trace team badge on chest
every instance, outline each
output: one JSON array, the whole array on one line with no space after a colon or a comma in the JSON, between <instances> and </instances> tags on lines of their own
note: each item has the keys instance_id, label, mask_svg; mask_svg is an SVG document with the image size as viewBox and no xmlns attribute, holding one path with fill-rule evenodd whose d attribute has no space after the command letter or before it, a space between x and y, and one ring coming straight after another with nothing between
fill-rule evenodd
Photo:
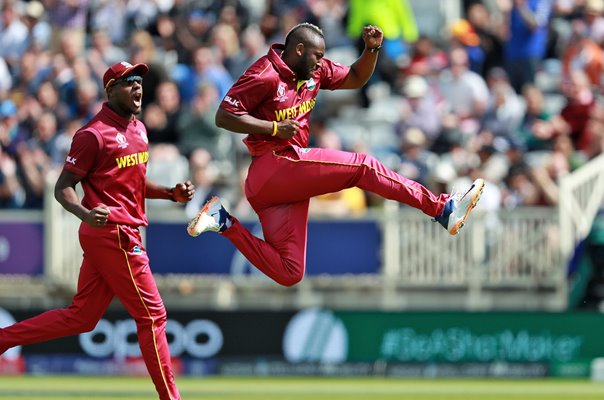
<instances>
[{"instance_id":1,"label":"team badge on chest","mask_svg":"<svg viewBox=\"0 0 604 400\"><path fill-rule=\"evenodd\" d=\"M280 84L277 90L276 96L276 100L280 102L285 102L283 101L287 100L286 91L286 86L282 84Z\"/></svg>"},{"instance_id":2,"label":"team badge on chest","mask_svg":"<svg viewBox=\"0 0 604 400\"><path fill-rule=\"evenodd\" d=\"M128 143L126 138L124 134L118 132L118 133L116 136L116 140L118 144L118 148L124 149L124 148L128 147Z\"/></svg>"},{"instance_id":3,"label":"team badge on chest","mask_svg":"<svg viewBox=\"0 0 604 400\"><path fill-rule=\"evenodd\" d=\"M307 89L311 91L315 89L316 87L316 83L313 78L310 78L307 82Z\"/></svg>"},{"instance_id":4,"label":"team badge on chest","mask_svg":"<svg viewBox=\"0 0 604 400\"><path fill-rule=\"evenodd\" d=\"M145 132L144 131L139 129L139 133L143 141L147 144L148 144L148 138Z\"/></svg>"}]
</instances>

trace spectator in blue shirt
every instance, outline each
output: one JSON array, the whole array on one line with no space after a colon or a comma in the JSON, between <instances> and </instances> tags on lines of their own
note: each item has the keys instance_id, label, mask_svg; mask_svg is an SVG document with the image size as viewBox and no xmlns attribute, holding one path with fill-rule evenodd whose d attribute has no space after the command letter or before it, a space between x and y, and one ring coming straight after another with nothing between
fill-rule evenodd
<instances>
[{"instance_id":1,"label":"spectator in blue shirt","mask_svg":"<svg viewBox=\"0 0 604 400\"><path fill-rule=\"evenodd\" d=\"M538 64L542 60L546 53L548 37L548 24L552 11L552 0L513 0L513 4L510 10L506 13L508 18L508 37L504 47L504 60L512 85L517 93L521 92L523 86L528 83L533 83Z\"/></svg>"}]
</instances>

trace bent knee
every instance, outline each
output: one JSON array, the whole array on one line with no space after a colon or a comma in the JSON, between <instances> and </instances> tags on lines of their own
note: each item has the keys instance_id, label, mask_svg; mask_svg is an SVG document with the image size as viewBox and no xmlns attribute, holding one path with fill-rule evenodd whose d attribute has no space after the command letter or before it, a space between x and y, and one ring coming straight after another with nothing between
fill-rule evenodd
<instances>
[{"instance_id":1,"label":"bent knee","mask_svg":"<svg viewBox=\"0 0 604 400\"><path fill-rule=\"evenodd\" d=\"M285 273L273 279L276 281L276 282L283 286L290 287L295 285L303 279L304 275L304 268L301 269L289 270Z\"/></svg>"},{"instance_id":2,"label":"bent knee","mask_svg":"<svg viewBox=\"0 0 604 400\"><path fill-rule=\"evenodd\" d=\"M295 285L301 281L303 277L301 276L299 277L289 277L285 279L276 280L276 282L283 286L287 287L291 287Z\"/></svg>"},{"instance_id":3,"label":"bent knee","mask_svg":"<svg viewBox=\"0 0 604 400\"><path fill-rule=\"evenodd\" d=\"M81 333L84 333L93 331L96 327L99 321L100 320L89 320L87 321L83 321L78 330L80 334Z\"/></svg>"}]
</instances>

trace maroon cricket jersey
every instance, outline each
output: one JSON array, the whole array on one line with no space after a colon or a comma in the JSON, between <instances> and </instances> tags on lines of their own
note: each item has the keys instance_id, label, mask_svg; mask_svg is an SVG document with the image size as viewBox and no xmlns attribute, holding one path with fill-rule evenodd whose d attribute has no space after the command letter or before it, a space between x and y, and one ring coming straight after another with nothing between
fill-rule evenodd
<instances>
[{"instance_id":1,"label":"maroon cricket jersey","mask_svg":"<svg viewBox=\"0 0 604 400\"><path fill-rule=\"evenodd\" d=\"M77 131L73 139L70 151L63 168L83 178L81 182L84 192L82 205L90 209L102 204L111 208L108 222L133 226L146 226L148 222L145 212L146 172L148 157L148 141L145 125L134 117L128 120L115 113L105 102L100 112L88 123Z\"/></svg>"},{"instance_id":2,"label":"maroon cricket jersey","mask_svg":"<svg viewBox=\"0 0 604 400\"><path fill-rule=\"evenodd\" d=\"M325 58L321 59L321 67L317 69L308 81L298 81L296 75L285 63L280 56L285 46L281 44L273 44L267 54L250 66L229 91L221 103L220 107L236 115L248 114L258 119L278 122L287 119L296 119L300 124L300 130L293 138L286 140L259 134L250 134L243 140L252 156L257 156L277 148L282 148L289 144L293 144L302 147L307 147L309 138L309 118L320 88L333 90L341 86L349 72L349 67L334 62Z\"/></svg>"}]
</instances>

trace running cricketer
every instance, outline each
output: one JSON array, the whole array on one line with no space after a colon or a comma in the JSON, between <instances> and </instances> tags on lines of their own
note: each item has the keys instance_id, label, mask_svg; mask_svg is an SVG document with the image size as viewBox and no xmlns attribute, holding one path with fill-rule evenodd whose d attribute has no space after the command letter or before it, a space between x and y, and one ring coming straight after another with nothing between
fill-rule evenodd
<instances>
[{"instance_id":1,"label":"running cricketer","mask_svg":"<svg viewBox=\"0 0 604 400\"><path fill-rule=\"evenodd\" d=\"M149 266L149 261L138 227L148 225L145 209L145 198L167 199L183 203L191 201L195 187L189 182L179 183L172 188L157 185L146 179L148 144L145 125L134 116L141 111L143 77L148 71L148 65L122 62L112 66L104 73L103 82L108 100L93 118L75 134L63 169L55 185L55 198L65 209L80 219L79 239L84 255L78 279L77 292L68 308L49 311L0 330L0 354L14 346L30 344L90 331L94 328L115 296L119 299L136 323L138 338L144 361L161 400L179 400L180 396L175 383L165 331L167 315ZM78 183L82 185L84 196L81 202L75 188Z\"/></svg>"},{"instance_id":2,"label":"running cricketer","mask_svg":"<svg viewBox=\"0 0 604 400\"><path fill-rule=\"evenodd\" d=\"M239 78L224 98L216 115L216 125L234 132L249 134L244 140L252 157L245 185L245 192L250 204L258 214L265 240L261 240L253 235L225 210L218 198L212 198L189 224L186 231L193 237L207 231L219 232L231 241L253 265L282 286L296 285L303 277L305 269L309 199L314 196L338 191L354 186L417 208L440 223L453 235L457 234L478 201L484 186L483 179L477 179L465 193L435 195L420 184L391 171L370 155L318 148L308 148L310 114L315 105L319 89L355 89L365 85L373 73L382 44L383 36L381 29L375 26L366 26L362 32L365 48L359 58L348 68L325 58L325 44L322 31L315 25L303 23L294 27L287 35L284 44L275 44Z\"/></svg>"}]
</instances>

